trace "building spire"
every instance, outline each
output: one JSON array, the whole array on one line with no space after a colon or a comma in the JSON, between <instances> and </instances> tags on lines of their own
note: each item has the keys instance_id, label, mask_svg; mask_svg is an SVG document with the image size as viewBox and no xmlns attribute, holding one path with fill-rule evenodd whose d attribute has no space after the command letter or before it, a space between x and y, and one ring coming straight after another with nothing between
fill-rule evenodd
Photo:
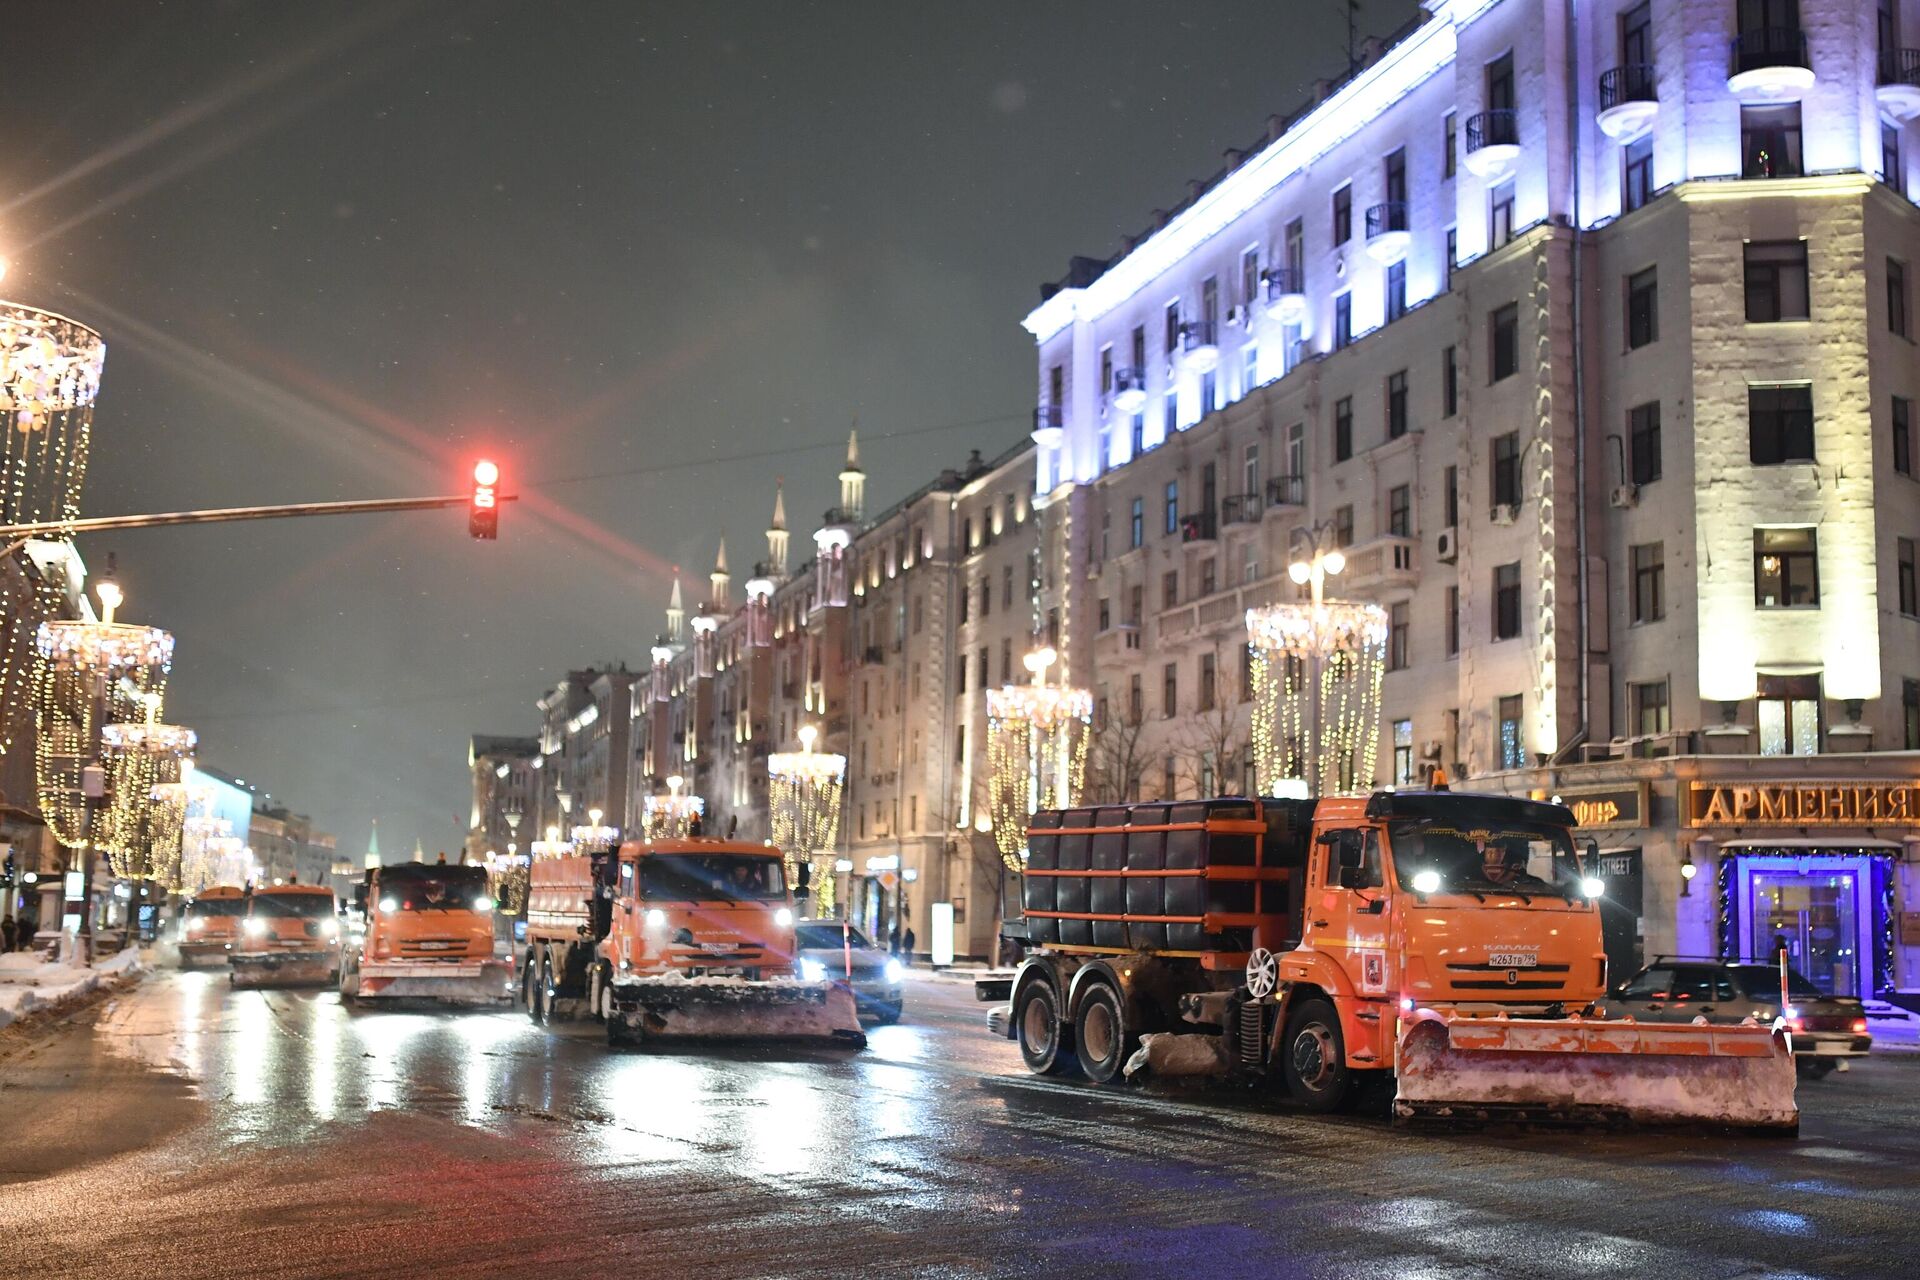
<instances>
[{"instance_id":1,"label":"building spire","mask_svg":"<svg viewBox=\"0 0 1920 1280\"><path fill-rule=\"evenodd\" d=\"M729 597L730 574L728 567L724 535L720 540L714 569L710 576L711 589L710 596L710 604L717 610L729 605Z\"/></svg>"},{"instance_id":2,"label":"building spire","mask_svg":"<svg viewBox=\"0 0 1920 1280\"><path fill-rule=\"evenodd\" d=\"M864 488L865 472L860 468L856 426L850 431L846 462L839 476L841 498L840 509L843 521L855 524L864 518Z\"/></svg>"},{"instance_id":3,"label":"building spire","mask_svg":"<svg viewBox=\"0 0 1920 1280\"><path fill-rule=\"evenodd\" d=\"M783 578L787 575L789 554L789 535L785 508L783 479L776 479L776 496L771 524L766 532L768 555L768 571L771 576Z\"/></svg>"},{"instance_id":4,"label":"building spire","mask_svg":"<svg viewBox=\"0 0 1920 1280\"><path fill-rule=\"evenodd\" d=\"M666 612L667 626L667 640L671 643L678 643L682 642L685 617L681 586L677 566L675 566L670 597Z\"/></svg>"}]
</instances>

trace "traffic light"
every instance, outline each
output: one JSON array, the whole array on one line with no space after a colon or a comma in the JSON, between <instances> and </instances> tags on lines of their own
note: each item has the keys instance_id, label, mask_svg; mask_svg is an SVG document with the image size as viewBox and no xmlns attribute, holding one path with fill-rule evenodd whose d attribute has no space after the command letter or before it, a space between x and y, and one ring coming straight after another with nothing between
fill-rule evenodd
<instances>
[{"instance_id":1,"label":"traffic light","mask_svg":"<svg viewBox=\"0 0 1920 1280\"><path fill-rule=\"evenodd\" d=\"M498 535L498 494L499 468L492 461L482 459L473 467L473 482L469 510L469 533L473 539L494 540Z\"/></svg>"}]
</instances>

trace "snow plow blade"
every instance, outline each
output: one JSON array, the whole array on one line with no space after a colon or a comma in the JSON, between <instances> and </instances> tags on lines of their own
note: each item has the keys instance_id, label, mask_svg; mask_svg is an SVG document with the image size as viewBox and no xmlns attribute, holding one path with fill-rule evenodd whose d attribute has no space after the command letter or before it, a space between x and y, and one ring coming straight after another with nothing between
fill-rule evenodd
<instances>
[{"instance_id":1,"label":"snow plow blade","mask_svg":"<svg viewBox=\"0 0 1920 1280\"><path fill-rule=\"evenodd\" d=\"M230 956L230 976L233 987L244 988L328 986L334 981L334 958L325 953L284 955L271 953L263 956Z\"/></svg>"},{"instance_id":2,"label":"snow plow blade","mask_svg":"<svg viewBox=\"0 0 1920 1280\"><path fill-rule=\"evenodd\" d=\"M505 1003L513 998L512 967L506 960L479 962L451 962L437 961L359 964L350 998L363 1001L382 1000L432 1001L446 1004L481 1006Z\"/></svg>"},{"instance_id":3,"label":"snow plow blade","mask_svg":"<svg viewBox=\"0 0 1920 1280\"><path fill-rule=\"evenodd\" d=\"M1398 1049L1396 1119L1478 1122L1510 1121L1663 1127L1693 1125L1797 1133L1796 1072L1785 1033L1761 1025L1645 1024L1622 1020L1510 1020L1504 1017L1451 1019L1429 1013L1405 1028Z\"/></svg>"},{"instance_id":4,"label":"snow plow blade","mask_svg":"<svg viewBox=\"0 0 1920 1280\"><path fill-rule=\"evenodd\" d=\"M859 1025L852 993L830 982L762 981L722 978L614 982L611 992L614 1009L609 1028L610 1040L641 1044L657 1040L703 1039L819 1041L852 1048L865 1048L867 1038Z\"/></svg>"}]
</instances>

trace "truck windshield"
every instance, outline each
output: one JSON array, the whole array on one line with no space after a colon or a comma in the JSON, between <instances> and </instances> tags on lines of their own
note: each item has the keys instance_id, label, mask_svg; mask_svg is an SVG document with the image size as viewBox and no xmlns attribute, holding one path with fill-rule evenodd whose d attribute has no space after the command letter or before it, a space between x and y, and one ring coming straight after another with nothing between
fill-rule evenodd
<instances>
[{"instance_id":1,"label":"truck windshield","mask_svg":"<svg viewBox=\"0 0 1920 1280\"><path fill-rule=\"evenodd\" d=\"M1434 872L1440 882L1436 892L1461 892L1477 894L1549 895L1578 900L1580 869L1569 832L1546 824L1506 822L1473 828L1456 822L1394 821L1389 827L1394 862L1402 887L1418 887L1414 881L1422 872Z\"/></svg>"},{"instance_id":2,"label":"truck windshield","mask_svg":"<svg viewBox=\"0 0 1920 1280\"><path fill-rule=\"evenodd\" d=\"M245 914L246 902L245 898L220 898L194 901L187 906L186 913L189 918L238 917Z\"/></svg>"},{"instance_id":3,"label":"truck windshield","mask_svg":"<svg viewBox=\"0 0 1920 1280\"><path fill-rule=\"evenodd\" d=\"M648 901L754 901L784 899L786 892L783 866L778 858L744 854L653 854L640 859L640 896Z\"/></svg>"},{"instance_id":4,"label":"truck windshield","mask_svg":"<svg viewBox=\"0 0 1920 1280\"><path fill-rule=\"evenodd\" d=\"M263 917L310 918L331 917L336 912L332 894L300 893L296 894L257 894L251 900L251 915Z\"/></svg>"},{"instance_id":5,"label":"truck windshield","mask_svg":"<svg viewBox=\"0 0 1920 1280\"><path fill-rule=\"evenodd\" d=\"M475 899L488 896L488 881L485 869L477 866L436 866L411 869L401 875L383 871L380 877L379 896L381 900L394 899L403 910L472 910Z\"/></svg>"}]
</instances>

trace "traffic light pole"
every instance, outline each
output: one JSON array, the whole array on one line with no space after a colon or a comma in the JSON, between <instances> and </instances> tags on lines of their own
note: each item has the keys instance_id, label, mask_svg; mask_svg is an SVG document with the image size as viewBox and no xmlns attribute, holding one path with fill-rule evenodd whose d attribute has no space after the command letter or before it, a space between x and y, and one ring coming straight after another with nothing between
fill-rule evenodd
<instances>
[{"instance_id":1,"label":"traffic light pole","mask_svg":"<svg viewBox=\"0 0 1920 1280\"><path fill-rule=\"evenodd\" d=\"M283 518L435 510L469 505L470 494L434 497L361 500L213 509L88 518L69 521L16 525L0 525L0 537L9 540L9 552L25 541L45 537L65 538L80 533ZM517 501L518 494L499 494L497 502Z\"/></svg>"}]
</instances>

